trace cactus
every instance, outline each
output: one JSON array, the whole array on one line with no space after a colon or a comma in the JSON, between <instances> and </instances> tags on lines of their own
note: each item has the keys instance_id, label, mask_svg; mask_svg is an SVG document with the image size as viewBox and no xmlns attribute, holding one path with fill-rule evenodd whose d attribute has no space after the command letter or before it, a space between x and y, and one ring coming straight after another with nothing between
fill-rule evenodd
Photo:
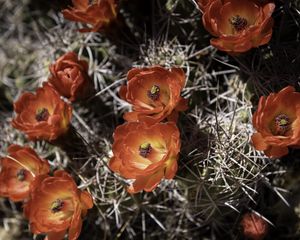
<instances>
[{"instance_id":1,"label":"cactus","mask_svg":"<svg viewBox=\"0 0 300 240\"><path fill-rule=\"evenodd\" d=\"M255 151L251 144L250 137L253 132L252 115L259 96L278 89L284 85L294 83L297 76L296 65L284 64L280 62L291 62L290 55L298 63L299 50L294 52L293 44L285 46L286 54L276 44L258 49L245 56L229 56L218 51L209 45L209 37L201 24L201 16L194 0L186 1L149 1L144 8L139 0L121 1L120 11L130 39L118 32L120 39L106 38L104 34L96 33L81 34L77 30L77 24L65 21L57 9L61 6L51 4L43 9L35 1L23 0L17 3L7 0L0 0L0 8L2 25L0 43L5 46L0 52L1 79L0 84L0 156L6 155L5 149L10 143L29 144L44 158L49 160L52 169L66 168L75 178L80 188L86 189L92 194L95 206L89 213L84 223L80 239L224 239L229 239L239 235L239 218L246 211L262 210L262 197L269 194L268 190L282 202L287 203L283 191L289 184L281 184L284 167L274 160L267 159L261 152ZM163 180L153 192L144 192L132 195L127 193L126 186L132 181L123 178L110 170L108 164L112 151L112 137L115 127L124 122L121 115L130 109L129 104L120 99L118 92L121 85L125 83L127 71L132 67L141 67L161 64L165 67L179 66L185 70L187 81L181 96L190 99L189 110L181 114L178 123L181 133L182 147L178 163L179 167L176 177L171 180ZM32 91L49 76L48 66L59 56L68 51L74 51L89 62L89 73L95 85L96 94L83 102L74 104L72 134L55 146L45 142L28 143L22 134L11 127L10 123L13 112L13 103L23 91ZM18 229L23 239L32 237L26 222L21 216L21 205L1 199L0 204L1 224L11 231ZM298 19L299 1L295 1L289 9L291 16L279 8L288 16L290 29L294 29ZM299 202L293 206L299 217ZM258 62L262 62L261 68L255 68ZM20 237L16 234L11 240ZM295 74L290 78L290 71ZM293 16L297 18L293 23Z\"/></svg>"}]
</instances>

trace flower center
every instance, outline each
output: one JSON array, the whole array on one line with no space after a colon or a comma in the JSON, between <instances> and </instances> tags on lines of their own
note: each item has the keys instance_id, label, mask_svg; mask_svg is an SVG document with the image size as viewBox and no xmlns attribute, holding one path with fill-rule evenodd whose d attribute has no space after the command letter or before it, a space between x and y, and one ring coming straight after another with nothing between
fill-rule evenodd
<instances>
[{"instance_id":1,"label":"flower center","mask_svg":"<svg viewBox=\"0 0 300 240\"><path fill-rule=\"evenodd\" d=\"M41 108L37 110L36 115L35 117L38 122L45 121L47 121L49 117L49 115L50 115L48 110L45 108Z\"/></svg>"},{"instance_id":2,"label":"flower center","mask_svg":"<svg viewBox=\"0 0 300 240\"><path fill-rule=\"evenodd\" d=\"M71 76L71 73L72 69L71 68L68 68L64 69L64 72L68 79L69 78L70 80Z\"/></svg>"},{"instance_id":3,"label":"flower center","mask_svg":"<svg viewBox=\"0 0 300 240\"><path fill-rule=\"evenodd\" d=\"M155 85L153 85L150 90L148 90L147 94L149 98L153 100L154 101L158 99L160 95L160 90L159 86Z\"/></svg>"},{"instance_id":4,"label":"flower center","mask_svg":"<svg viewBox=\"0 0 300 240\"><path fill-rule=\"evenodd\" d=\"M284 135L290 128L290 120L288 116L284 114L281 114L275 117L275 134L278 135Z\"/></svg>"},{"instance_id":5,"label":"flower center","mask_svg":"<svg viewBox=\"0 0 300 240\"><path fill-rule=\"evenodd\" d=\"M24 181L26 176L25 175L26 170L25 169L21 169L17 172L16 176L19 182L20 180L20 182Z\"/></svg>"},{"instance_id":6,"label":"flower center","mask_svg":"<svg viewBox=\"0 0 300 240\"><path fill-rule=\"evenodd\" d=\"M151 152L152 148L150 143L145 143L141 144L139 148L139 152L140 156L144 157L145 159Z\"/></svg>"},{"instance_id":7,"label":"flower center","mask_svg":"<svg viewBox=\"0 0 300 240\"><path fill-rule=\"evenodd\" d=\"M61 211L62 207L63 209L64 203L61 199L56 199L53 203L52 201L51 207L51 211L52 213L56 213L60 211Z\"/></svg>"},{"instance_id":8,"label":"flower center","mask_svg":"<svg viewBox=\"0 0 300 240\"><path fill-rule=\"evenodd\" d=\"M229 20L230 24L232 25L235 30L235 31L239 32L247 28L248 23L247 19L244 18L238 15L236 15L232 17Z\"/></svg>"}]
</instances>

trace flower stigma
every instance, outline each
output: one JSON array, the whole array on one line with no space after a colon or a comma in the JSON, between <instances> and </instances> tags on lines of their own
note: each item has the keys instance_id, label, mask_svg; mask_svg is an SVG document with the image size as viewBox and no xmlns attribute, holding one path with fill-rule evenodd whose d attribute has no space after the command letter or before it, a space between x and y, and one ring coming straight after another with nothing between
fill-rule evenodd
<instances>
[{"instance_id":1,"label":"flower stigma","mask_svg":"<svg viewBox=\"0 0 300 240\"><path fill-rule=\"evenodd\" d=\"M56 199L53 203L52 201L51 208L52 213L56 213L62 210L63 206L64 206L64 202L60 199Z\"/></svg>"},{"instance_id":2,"label":"flower stigma","mask_svg":"<svg viewBox=\"0 0 300 240\"><path fill-rule=\"evenodd\" d=\"M158 99L160 95L160 90L159 86L155 85L153 85L150 90L148 90L147 94L150 99L154 101L158 100Z\"/></svg>"},{"instance_id":3,"label":"flower stigma","mask_svg":"<svg viewBox=\"0 0 300 240\"><path fill-rule=\"evenodd\" d=\"M145 143L141 144L139 148L139 152L140 156L144 157L145 159L151 152L152 148L150 143Z\"/></svg>"},{"instance_id":4,"label":"flower stigma","mask_svg":"<svg viewBox=\"0 0 300 240\"><path fill-rule=\"evenodd\" d=\"M20 180L21 182L24 181L26 176L25 175L26 170L24 169L20 169L17 173L16 175L19 182Z\"/></svg>"},{"instance_id":5,"label":"flower stigma","mask_svg":"<svg viewBox=\"0 0 300 240\"><path fill-rule=\"evenodd\" d=\"M278 135L285 135L285 134L290 128L290 120L288 116L284 114L281 114L275 117L275 134Z\"/></svg>"},{"instance_id":6,"label":"flower stigma","mask_svg":"<svg viewBox=\"0 0 300 240\"><path fill-rule=\"evenodd\" d=\"M234 15L236 16L231 17L229 20L230 23L233 27L235 31L239 32L247 28L248 24L248 23L247 19L244 18L239 15Z\"/></svg>"},{"instance_id":7,"label":"flower stigma","mask_svg":"<svg viewBox=\"0 0 300 240\"><path fill-rule=\"evenodd\" d=\"M38 122L45 121L47 121L49 117L50 114L49 113L48 109L44 108L41 108L37 110L35 118Z\"/></svg>"}]
</instances>

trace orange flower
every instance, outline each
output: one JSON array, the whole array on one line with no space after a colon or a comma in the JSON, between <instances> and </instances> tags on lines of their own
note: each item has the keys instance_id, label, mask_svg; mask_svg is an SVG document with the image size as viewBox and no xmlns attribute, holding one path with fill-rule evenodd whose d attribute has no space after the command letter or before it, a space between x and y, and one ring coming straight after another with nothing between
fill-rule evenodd
<instances>
[{"instance_id":1,"label":"orange flower","mask_svg":"<svg viewBox=\"0 0 300 240\"><path fill-rule=\"evenodd\" d=\"M0 183L0 194L1 196L10 198L13 201L22 201L28 198L30 185L36 176L48 173L50 169L47 161L40 158L32 148L28 147L22 147L14 144L9 146L7 150L9 155L1 159Z\"/></svg>"},{"instance_id":2,"label":"orange flower","mask_svg":"<svg viewBox=\"0 0 300 240\"><path fill-rule=\"evenodd\" d=\"M243 217L241 223L242 228L244 236L248 238L246 239L257 240L262 240L266 235L268 231L268 224L263 218L259 216L254 213L245 213Z\"/></svg>"},{"instance_id":3,"label":"orange flower","mask_svg":"<svg viewBox=\"0 0 300 240\"><path fill-rule=\"evenodd\" d=\"M114 133L113 156L109 162L109 166L111 170L118 173L125 178L130 179L135 179L134 183L127 189L131 193L136 193L143 190L150 192L158 185L162 178L171 179L173 178L177 171L177 164L178 154L180 150L180 134L178 129L174 123L159 123L149 126L143 123L129 122L117 127Z\"/></svg>"},{"instance_id":4,"label":"orange flower","mask_svg":"<svg viewBox=\"0 0 300 240\"><path fill-rule=\"evenodd\" d=\"M68 229L69 240L74 240L78 238L82 227L82 218L87 214L87 210L93 207L93 202L90 194L86 191L82 191L78 190L77 186L72 177L67 172L60 170L55 172L53 177L45 175L39 176L33 181L30 191L30 200L24 205L24 212L30 223L31 231L35 234L46 233L49 240L58 240L62 239Z\"/></svg>"},{"instance_id":5,"label":"orange flower","mask_svg":"<svg viewBox=\"0 0 300 240\"><path fill-rule=\"evenodd\" d=\"M84 32L96 32L105 28L110 22L116 18L117 14L116 10L117 4L116 6L115 0L95 0L91 1L87 0L72 0L74 7L69 8L62 11L63 14L66 19L73 21L91 25L91 29L90 27L80 29L79 31Z\"/></svg>"},{"instance_id":6,"label":"orange flower","mask_svg":"<svg viewBox=\"0 0 300 240\"><path fill-rule=\"evenodd\" d=\"M228 52L232 54L236 54L248 51L252 48L266 44L270 41L272 34L273 20L271 16L275 7L275 3L263 3L262 1L252 0L213 0L204 8L203 21L204 26L215 38L211 39L211 44L220 50Z\"/></svg>"},{"instance_id":7,"label":"orange flower","mask_svg":"<svg viewBox=\"0 0 300 240\"><path fill-rule=\"evenodd\" d=\"M77 55L73 52L68 52L59 58L55 63L50 66L50 71L52 75L48 80L58 93L67 98L71 101L79 100L83 99L87 97L91 94L93 88L91 80L88 75L88 63L83 60L79 60Z\"/></svg>"},{"instance_id":8,"label":"orange flower","mask_svg":"<svg viewBox=\"0 0 300 240\"><path fill-rule=\"evenodd\" d=\"M253 125L257 132L253 134L252 141L255 148L260 151L264 151L266 155L273 158L277 158L288 154L288 147L291 146L300 147L300 93L297 93L293 87L289 86L280 91L279 93L273 93L266 97L262 96L260 99L257 111L253 114Z\"/></svg>"},{"instance_id":9,"label":"orange flower","mask_svg":"<svg viewBox=\"0 0 300 240\"><path fill-rule=\"evenodd\" d=\"M14 108L17 115L12 122L13 127L17 128L27 134L28 138L31 140L46 140L50 141L55 139L59 136L67 131L72 114L71 106L66 103L61 99L59 95L48 83L44 83L43 87L37 89L36 94L30 93L24 93L14 104Z\"/></svg>"},{"instance_id":10,"label":"orange flower","mask_svg":"<svg viewBox=\"0 0 300 240\"><path fill-rule=\"evenodd\" d=\"M169 121L176 121L178 116L178 111L183 111L187 109L187 100L182 98L180 95L182 89L185 83L185 75L182 69L178 68L173 68L169 70L159 66L155 66L148 68L134 68L128 72L127 79L128 77L128 82L127 86L122 86L119 93L122 98L133 105L133 112L125 113L124 119L130 122L138 121L142 121L148 124L154 124L168 118Z\"/></svg>"}]
</instances>

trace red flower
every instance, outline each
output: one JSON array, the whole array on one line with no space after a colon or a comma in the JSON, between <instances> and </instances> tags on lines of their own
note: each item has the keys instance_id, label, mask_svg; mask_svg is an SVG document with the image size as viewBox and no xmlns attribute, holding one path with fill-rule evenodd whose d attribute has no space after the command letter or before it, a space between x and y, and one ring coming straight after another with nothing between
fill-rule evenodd
<instances>
[{"instance_id":1,"label":"red flower","mask_svg":"<svg viewBox=\"0 0 300 240\"><path fill-rule=\"evenodd\" d=\"M14 108L17 115L12 122L12 126L22 131L27 135L30 140L46 140L50 141L55 139L66 132L68 129L72 114L72 110L71 106L66 103L61 99L59 95L48 83L44 83L43 87L37 89L36 94L30 93L25 93L14 103Z\"/></svg>"},{"instance_id":2,"label":"red flower","mask_svg":"<svg viewBox=\"0 0 300 240\"><path fill-rule=\"evenodd\" d=\"M182 89L185 83L185 75L182 69L178 68L173 68L169 70L159 66L144 68L139 69L135 68L129 71L127 76L128 80L127 86L122 86L119 93L122 98L133 105L133 112L125 113L124 119L131 122L137 121L144 122L148 124L154 124L168 118L169 121L176 121L178 116L178 111L183 111L187 109L187 100L182 98L180 95Z\"/></svg>"},{"instance_id":3,"label":"red flower","mask_svg":"<svg viewBox=\"0 0 300 240\"><path fill-rule=\"evenodd\" d=\"M52 75L48 80L58 93L72 101L84 99L90 95L93 89L91 80L88 75L88 63L83 60L79 60L77 55L73 52L68 52L55 61L56 62L50 66L50 71Z\"/></svg>"},{"instance_id":4,"label":"red flower","mask_svg":"<svg viewBox=\"0 0 300 240\"><path fill-rule=\"evenodd\" d=\"M262 96L260 99L257 111L253 114L253 126L258 132L253 134L252 141L255 148L260 151L264 151L267 156L276 158L288 154L288 146L300 147L300 93L297 93L293 87L289 86L280 91L279 93L273 93L266 97Z\"/></svg>"},{"instance_id":5,"label":"red flower","mask_svg":"<svg viewBox=\"0 0 300 240\"><path fill-rule=\"evenodd\" d=\"M144 190L150 192L158 185L162 178L171 179L173 178L177 171L177 164L178 154L180 150L180 134L178 129L174 123L158 123L154 125L148 126L142 123L129 122L117 127L114 133L113 156L109 163L109 167L114 171L118 173L125 178L130 179L135 179L134 183L127 189L131 193L135 193Z\"/></svg>"},{"instance_id":6,"label":"red flower","mask_svg":"<svg viewBox=\"0 0 300 240\"><path fill-rule=\"evenodd\" d=\"M268 231L268 224L263 218L259 216L254 213L247 213L246 215L245 213L242 219L241 224L244 236L248 238L246 239L257 240L262 240L266 235Z\"/></svg>"},{"instance_id":7,"label":"red flower","mask_svg":"<svg viewBox=\"0 0 300 240\"><path fill-rule=\"evenodd\" d=\"M116 5L115 0L93 0L91 4L89 0L72 0L74 7L61 11L66 19L73 21L91 25L91 29L90 27L80 29L81 32L96 32L103 29L112 21L116 18L117 14L116 9Z\"/></svg>"},{"instance_id":8,"label":"red flower","mask_svg":"<svg viewBox=\"0 0 300 240\"><path fill-rule=\"evenodd\" d=\"M262 1L252 0L217 0L205 1L201 0L202 4L206 3L204 8L203 21L204 26L215 38L211 39L211 44L220 50L235 54L245 52L253 48L266 44L270 41L272 34L273 20L271 16L275 7L275 3L263 3Z\"/></svg>"},{"instance_id":9,"label":"red flower","mask_svg":"<svg viewBox=\"0 0 300 240\"><path fill-rule=\"evenodd\" d=\"M22 201L28 198L30 185L34 179L36 177L43 174L47 174L50 170L48 162L45 160L40 158L32 148L28 147L22 147L18 145L10 145L7 150L9 154L8 156L1 159L0 186L0 194L1 196L10 198L13 201Z\"/></svg>"},{"instance_id":10,"label":"red flower","mask_svg":"<svg viewBox=\"0 0 300 240\"><path fill-rule=\"evenodd\" d=\"M31 231L35 234L46 233L49 240L61 240L64 236L68 229L69 240L74 240L79 237L82 225L82 218L87 214L87 210L93 207L93 202L90 194L86 191L80 191L71 176L64 171L56 171L53 177L45 175L37 177L32 184L30 192L30 200L24 205L24 212L30 223Z\"/></svg>"}]
</instances>

